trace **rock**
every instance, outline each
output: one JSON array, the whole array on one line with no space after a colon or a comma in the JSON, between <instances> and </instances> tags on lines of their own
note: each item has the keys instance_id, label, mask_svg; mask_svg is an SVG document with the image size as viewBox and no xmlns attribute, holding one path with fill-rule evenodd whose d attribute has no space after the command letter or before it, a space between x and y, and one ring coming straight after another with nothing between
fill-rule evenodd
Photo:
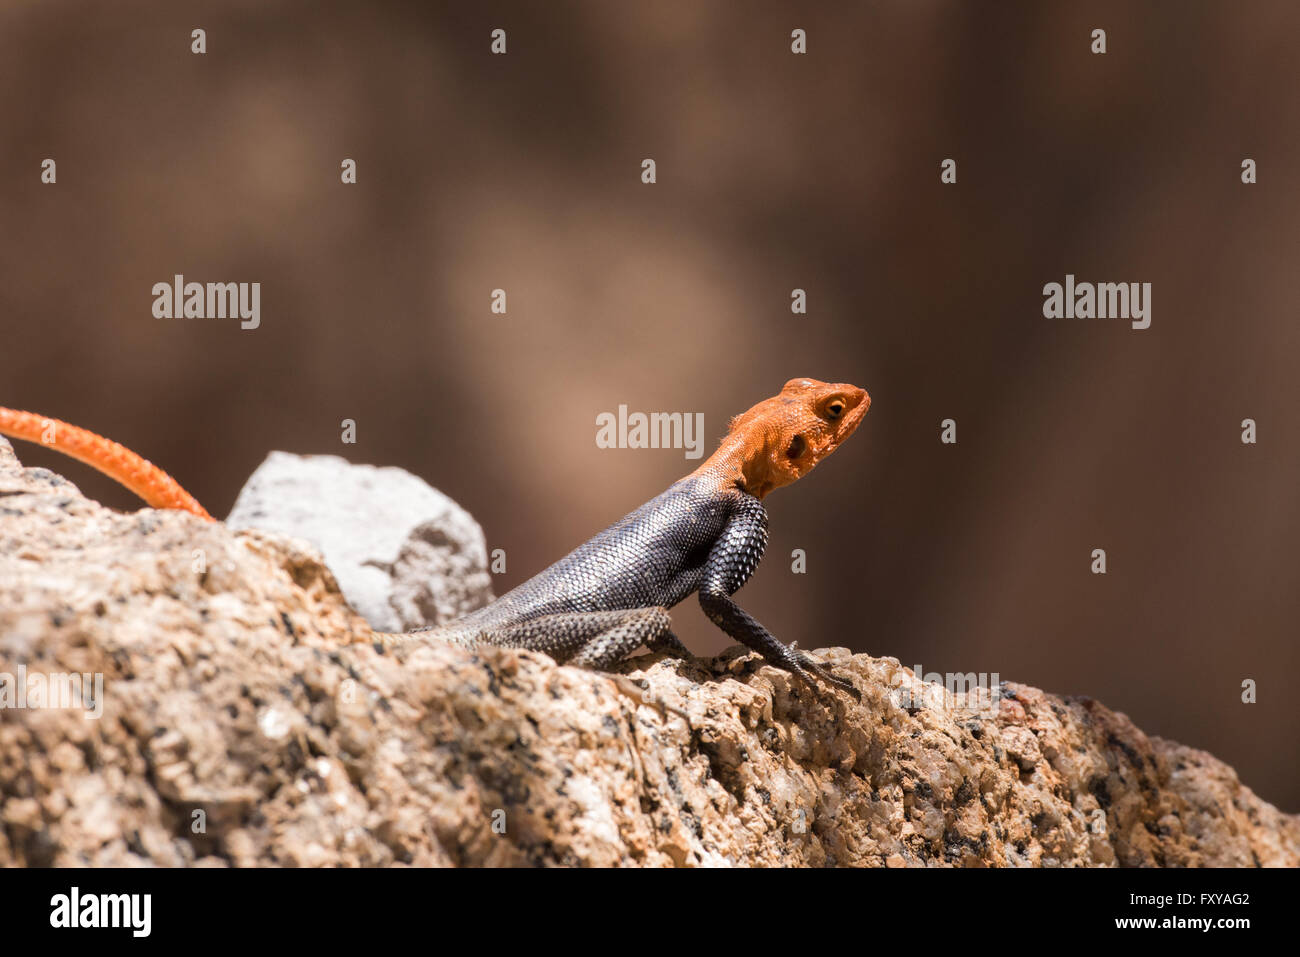
<instances>
[{"instance_id":1,"label":"rock","mask_svg":"<svg viewBox=\"0 0 1300 957\"><path fill-rule=\"evenodd\" d=\"M741 649L687 663L644 655L623 667L669 710L639 704L606 675L555 665L542 654L415 643L381 654L317 555L294 539L207 523L177 512L115 513L84 499L69 482L43 469L22 470L0 439L0 672L103 674L102 717L91 720L75 709L0 709L0 865L519 865L523 864L987 866L1032 865L1300 865L1300 820L1261 801L1213 756L1141 733L1128 719L1087 698L1062 698L1024 685L1003 684L1001 700L980 708L961 695L922 696L919 681L895 660L826 652L855 677L862 699L816 694Z\"/></svg>"},{"instance_id":2,"label":"rock","mask_svg":"<svg viewBox=\"0 0 1300 957\"><path fill-rule=\"evenodd\" d=\"M493 600L483 532L471 516L447 496L400 468L354 465L337 456L301 456L273 451L245 484L225 524L234 529L257 528L303 539L320 551L350 604L378 631L399 632L453 620Z\"/></svg>"}]
</instances>

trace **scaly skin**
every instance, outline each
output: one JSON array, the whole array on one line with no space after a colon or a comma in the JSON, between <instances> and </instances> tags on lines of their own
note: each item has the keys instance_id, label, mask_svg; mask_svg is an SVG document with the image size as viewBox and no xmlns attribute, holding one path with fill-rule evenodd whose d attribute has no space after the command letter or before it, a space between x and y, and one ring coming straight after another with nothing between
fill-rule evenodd
<instances>
[{"instance_id":1,"label":"scaly skin","mask_svg":"<svg viewBox=\"0 0 1300 957\"><path fill-rule=\"evenodd\" d=\"M853 434L871 403L866 391L853 385L794 378L776 395L734 418L720 447L698 469L503 597L451 624L401 635L378 635L381 641L443 640L467 646L487 644L543 651L559 662L607 670L642 644L681 657L690 653L672 633L668 609L696 592L705 614L727 634L761 654L768 662L811 682L814 677L851 690L852 684L806 654L780 642L730 598L753 574L767 544L767 517L762 501L769 493L802 477ZM212 517L167 474L115 442L59 421L0 407L0 433L47 444L90 464L133 490L154 507L183 509L210 521Z\"/></svg>"},{"instance_id":2,"label":"scaly skin","mask_svg":"<svg viewBox=\"0 0 1300 957\"><path fill-rule=\"evenodd\" d=\"M853 433L871 403L866 391L853 385L795 378L780 393L733 419L721 446L697 470L523 584L487 606L449 624L402 635L385 636L387 640L438 639L468 646L487 644L540 650L560 662L607 670L641 645L682 657L690 653L672 633L667 609L696 592L705 614L728 635L761 654L770 663L811 682L813 676L851 690L852 684L804 653L783 644L730 598L754 572L767 543L767 516L761 501L767 494L802 477Z\"/></svg>"}]
</instances>

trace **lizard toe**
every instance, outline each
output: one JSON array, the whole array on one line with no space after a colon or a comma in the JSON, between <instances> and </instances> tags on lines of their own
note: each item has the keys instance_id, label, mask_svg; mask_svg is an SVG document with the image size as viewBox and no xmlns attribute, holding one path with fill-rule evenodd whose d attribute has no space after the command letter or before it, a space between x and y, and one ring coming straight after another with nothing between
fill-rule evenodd
<instances>
[{"instance_id":1,"label":"lizard toe","mask_svg":"<svg viewBox=\"0 0 1300 957\"><path fill-rule=\"evenodd\" d=\"M810 675L815 675L820 681L859 696L858 689L847 677L830 666L813 658L805 652L797 652L798 662L801 676L810 681Z\"/></svg>"}]
</instances>

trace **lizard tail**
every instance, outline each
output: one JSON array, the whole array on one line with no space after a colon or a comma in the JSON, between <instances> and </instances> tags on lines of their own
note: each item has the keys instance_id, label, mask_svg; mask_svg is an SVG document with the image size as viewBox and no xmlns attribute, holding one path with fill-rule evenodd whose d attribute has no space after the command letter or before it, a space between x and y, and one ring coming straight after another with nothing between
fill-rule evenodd
<instances>
[{"instance_id":1,"label":"lizard tail","mask_svg":"<svg viewBox=\"0 0 1300 957\"><path fill-rule=\"evenodd\" d=\"M490 643L485 641L475 641L466 637L467 633L451 624L428 626L401 633L395 633L372 631L368 637L357 639L358 643L366 643L387 648L394 648L413 643L445 642L470 648L480 643Z\"/></svg>"},{"instance_id":2,"label":"lizard tail","mask_svg":"<svg viewBox=\"0 0 1300 957\"><path fill-rule=\"evenodd\" d=\"M56 449L98 470L128 488L152 507L183 510L209 521L214 521L211 515L169 475L142 457L119 444L97 434L62 421L0 406L0 433Z\"/></svg>"},{"instance_id":3,"label":"lizard tail","mask_svg":"<svg viewBox=\"0 0 1300 957\"><path fill-rule=\"evenodd\" d=\"M394 647L410 640L411 636L409 633L392 633L372 631L368 638L358 639L358 643L378 644L384 647Z\"/></svg>"}]
</instances>

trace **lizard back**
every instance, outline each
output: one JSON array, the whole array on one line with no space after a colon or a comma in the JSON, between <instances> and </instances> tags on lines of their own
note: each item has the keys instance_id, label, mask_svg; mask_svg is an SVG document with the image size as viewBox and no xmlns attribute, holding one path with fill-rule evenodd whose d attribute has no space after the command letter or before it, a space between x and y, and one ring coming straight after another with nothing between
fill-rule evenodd
<instances>
[{"instance_id":1,"label":"lizard back","mask_svg":"<svg viewBox=\"0 0 1300 957\"><path fill-rule=\"evenodd\" d=\"M672 607L696 591L706 558L727 522L729 501L706 476L694 474L679 481L581 545L544 570L486 606L448 624L421 630L420 635L451 640L474 640L484 632L545 615L566 612L610 611L651 606Z\"/></svg>"}]
</instances>

